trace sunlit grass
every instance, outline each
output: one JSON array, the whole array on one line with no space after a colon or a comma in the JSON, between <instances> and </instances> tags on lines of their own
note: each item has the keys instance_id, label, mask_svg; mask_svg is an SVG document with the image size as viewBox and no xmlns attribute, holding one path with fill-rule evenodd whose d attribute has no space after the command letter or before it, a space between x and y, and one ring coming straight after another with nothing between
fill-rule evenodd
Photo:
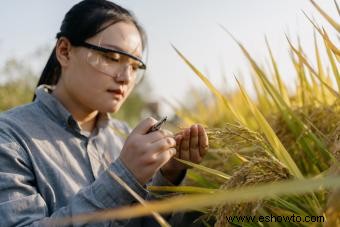
<instances>
[{"instance_id":1,"label":"sunlit grass","mask_svg":"<svg viewBox=\"0 0 340 227\"><path fill-rule=\"evenodd\" d=\"M183 125L189 125L197 122L206 126L210 144L210 149L204 161L199 165L178 160L192 167L188 172L184 186L172 187L148 187L153 193L164 192L173 192L169 195L181 195L155 202L148 202L132 207L125 207L76 217L72 220L91 221L137 217L155 212L176 212L203 209L202 217L212 217L216 222L215 226L226 226L230 224L224 219L226 215L300 215L301 217L322 215L327 218L329 226L340 224L340 209L334 201L339 201L340 193L332 190L340 186L340 178L332 175L339 175L340 147L340 104L339 100L340 84L339 68L340 50L334 40L330 39L329 32L307 17L315 28L314 45L316 66L312 65L310 57L305 55L301 42L294 43L287 35L287 42L290 48L289 53L298 81L293 94L289 93L279 69L280 65L270 47L269 41L266 39L272 71L268 72L260 66L242 43L232 36L249 63L253 73L253 82L257 97L251 97L243 84L236 79L239 87L237 91L220 91L207 78L182 52L173 46L174 50L184 62L205 85L215 98L209 103L202 104L197 91L194 95L197 102L196 111L192 111L180 103L175 110ZM339 24L317 5L314 1L309 0L334 29L335 34L339 35ZM269 226L273 223L246 223L250 226ZM321 50L326 52L327 59L322 59ZM279 226L290 226L286 223L274 223ZM335 2L338 12L340 7ZM322 40L322 46L317 40ZM323 223L314 223L318 226Z\"/></svg>"}]
</instances>

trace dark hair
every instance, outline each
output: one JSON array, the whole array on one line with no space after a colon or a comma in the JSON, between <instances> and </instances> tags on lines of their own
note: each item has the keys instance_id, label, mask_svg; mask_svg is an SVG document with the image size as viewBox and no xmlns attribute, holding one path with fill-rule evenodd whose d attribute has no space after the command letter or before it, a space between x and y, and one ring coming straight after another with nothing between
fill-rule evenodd
<instances>
[{"instance_id":1,"label":"dark hair","mask_svg":"<svg viewBox=\"0 0 340 227\"><path fill-rule=\"evenodd\" d=\"M123 21L133 23L136 27L140 34L142 41L143 50L145 49L147 42L146 34L143 28L141 27L132 13L126 9L112 2L105 0L83 0L71 8L66 14L61 26L60 31L56 36L56 38L65 37L69 40L72 45L76 45L95 35L113 24ZM61 74L61 66L56 57L56 48L55 46L43 70L37 85L38 86L42 84L53 85L57 84ZM106 22L109 25L102 27ZM36 99L34 95L33 100Z\"/></svg>"}]
</instances>

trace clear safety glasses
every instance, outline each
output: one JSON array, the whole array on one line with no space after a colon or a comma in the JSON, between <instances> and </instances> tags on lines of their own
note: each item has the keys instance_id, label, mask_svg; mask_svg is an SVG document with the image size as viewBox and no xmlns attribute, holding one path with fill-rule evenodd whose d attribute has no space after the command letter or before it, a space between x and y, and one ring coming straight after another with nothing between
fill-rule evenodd
<instances>
[{"instance_id":1,"label":"clear safety glasses","mask_svg":"<svg viewBox=\"0 0 340 227\"><path fill-rule=\"evenodd\" d=\"M86 42L83 42L76 46L81 46L89 49L86 60L89 64L97 70L111 77L115 77L118 69L123 65L129 67L129 75L131 75L132 79L136 84L140 82L143 76L146 66L144 62L139 58L128 53L124 51L110 49L99 46L94 45Z\"/></svg>"}]
</instances>

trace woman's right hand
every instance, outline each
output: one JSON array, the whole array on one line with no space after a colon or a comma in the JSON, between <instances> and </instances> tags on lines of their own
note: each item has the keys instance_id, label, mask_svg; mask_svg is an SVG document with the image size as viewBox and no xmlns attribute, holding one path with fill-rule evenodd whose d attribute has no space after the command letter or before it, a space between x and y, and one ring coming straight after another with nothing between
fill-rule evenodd
<instances>
[{"instance_id":1,"label":"woman's right hand","mask_svg":"<svg viewBox=\"0 0 340 227\"><path fill-rule=\"evenodd\" d=\"M166 130L162 130L162 129L146 134L149 129L157 122L155 119L150 117L142 121L131 133L128 137L121 151L120 158L129 170L133 173L136 178L142 185L146 184L161 167L170 160L172 156L176 155L176 142L171 132Z\"/></svg>"}]
</instances>

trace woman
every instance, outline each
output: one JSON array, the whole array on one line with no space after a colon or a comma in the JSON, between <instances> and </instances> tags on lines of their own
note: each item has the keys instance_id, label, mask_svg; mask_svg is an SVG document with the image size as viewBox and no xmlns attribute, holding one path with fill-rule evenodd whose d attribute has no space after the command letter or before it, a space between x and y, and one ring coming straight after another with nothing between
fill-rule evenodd
<instances>
[{"instance_id":1,"label":"woman","mask_svg":"<svg viewBox=\"0 0 340 227\"><path fill-rule=\"evenodd\" d=\"M57 37L57 43L43 71L36 90L34 102L8 111L0 116L0 226L44 226L50 219L77 215L81 213L98 211L105 208L112 208L135 203L135 199L118 183L112 177L112 173L116 174L144 199L151 199L145 188L145 184L162 185L179 184L185 176L186 168L171 157L175 156L196 163L200 163L208 148L208 138L202 126L194 125L174 136L171 132L164 130L146 133L157 121L151 117L140 122L135 129L130 130L126 123L110 118L108 114L117 112L141 77L146 67L141 57L146 46L146 37L144 31L130 12L116 4L103 0L86 0L77 4L66 14ZM96 223L99 226L149 226L147 218ZM121 133L128 134L126 140Z\"/></svg>"}]
</instances>

